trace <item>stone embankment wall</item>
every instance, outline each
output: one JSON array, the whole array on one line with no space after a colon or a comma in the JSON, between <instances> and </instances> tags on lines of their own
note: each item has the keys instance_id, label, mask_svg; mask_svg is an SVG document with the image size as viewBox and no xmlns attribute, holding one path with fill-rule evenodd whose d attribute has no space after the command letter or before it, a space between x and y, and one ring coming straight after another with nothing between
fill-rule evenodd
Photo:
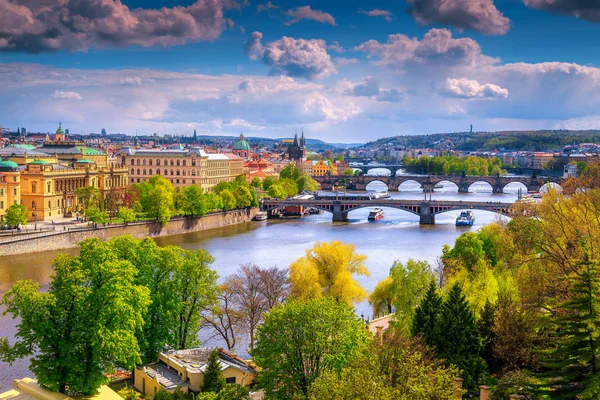
<instances>
[{"instance_id":1,"label":"stone embankment wall","mask_svg":"<svg viewBox=\"0 0 600 400\"><path fill-rule=\"evenodd\" d=\"M247 208L208 214L202 217L192 218L174 218L164 226L158 222L142 222L114 225L104 227L80 229L50 233L35 238L18 239L0 243L0 256L15 255L64 249L76 247L78 243L86 239L95 237L105 240L122 235L130 235L138 238L167 236L217 228L230 225L244 223L252 220L259 208Z\"/></svg>"}]
</instances>

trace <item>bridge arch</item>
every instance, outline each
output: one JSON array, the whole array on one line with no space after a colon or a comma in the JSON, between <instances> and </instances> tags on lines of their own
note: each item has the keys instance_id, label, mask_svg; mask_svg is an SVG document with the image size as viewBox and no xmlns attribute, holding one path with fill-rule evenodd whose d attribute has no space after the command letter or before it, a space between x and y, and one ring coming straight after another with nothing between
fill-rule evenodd
<instances>
[{"instance_id":1,"label":"bridge arch","mask_svg":"<svg viewBox=\"0 0 600 400\"><path fill-rule=\"evenodd\" d=\"M519 192L519 190L523 193L527 193L528 189L526 185L522 182L518 180L516 180L506 184L502 189L502 192L505 193L515 194Z\"/></svg>"},{"instance_id":2,"label":"bridge arch","mask_svg":"<svg viewBox=\"0 0 600 400\"><path fill-rule=\"evenodd\" d=\"M551 189L553 189L559 192L562 192L563 188L557 183L553 182L547 182L540 187L539 192L542 193L546 193Z\"/></svg>"},{"instance_id":3,"label":"bridge arch","mask_svg":"<svg viewBox=\"0 0 600 400\"><path fill-rule=\"evenodd\" d=\"M390 209L394 209L407 212L414 215L419 216L420 214L420 207L416 205L414 206L400 206L392 204L378 204L376 205L372 204L367 203L359 205L347 208L343 211L345 214L362 209L370 209L379 208L386 209L386 208Z\"/></svg>"},{"instance_id":4,"label":"bridge arch","mask_svg":"<svg viewBox=\"0 0 600 400\"><path fill-rule=\"evenodd\" d=\"M373 166L373 167L367 169L366 174L366 175L371 176L392 176L392 170L383 166L381 167L377 166Z\"/></svg>"},{"instance_id":5,"label":"bridge arch","mask_svg":"<svg viewBox=\"0 0 600 400\"><path fill-rule=\"evenodd\" d=\"M414 192L418 192L423 190L421 185L418 181L411 179L406 179L401 182L398 187L398 191Z\"/></svg>"},{"instance_id":6,"label":"bridge arch","mask_svg":"<svg viewBox=\"0 0 600 400\"><path fill-rule=\"evenodd\" d=\"M459 187L456 183L449 180L442 180L438 182L437 182L434 187L434 191L453 192L457 192L459 191Z\"/></svg>"},{"instance_id":7,"label":"bridge arch","mask_svg":"<svg viewBox=\"0 0 600 400\"><path fill-rule=\"evenodd\" d=\"M389 186L384 181L376 179L373 180L372 180L366 185L365 189L368 191L385 191L389 190Z\"/></svg>"},{"instance_id":8,"label":"bridge arch","mask_svg":"<svg viewBox=\"0 0 600 400\"><path fill-rule=\"evenodd\" d=\"M494 191L494 188L490 183L483 180L477 180L469 185L468 190L469 193L486 193L490 192L490 193Z\"/></svg>"}]
</instances>

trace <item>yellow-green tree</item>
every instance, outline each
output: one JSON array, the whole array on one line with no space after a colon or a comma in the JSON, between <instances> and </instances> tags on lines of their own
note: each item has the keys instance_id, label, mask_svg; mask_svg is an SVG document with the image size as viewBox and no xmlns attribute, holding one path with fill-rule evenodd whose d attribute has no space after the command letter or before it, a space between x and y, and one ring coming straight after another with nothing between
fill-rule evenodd
<instances>
[{"instance_id":1,"label":"yellow-green tree","mask_svg":"<svg viewBox=\"0 0 600 400\"><path fill-rule=\"evenodd\" d=\"M300 258L290 265L291 294L293 298L304 299L327 297L342 300L349 304L362 301L367 298L367 291L354 279L354 275L370 276L370 274L365 264L367 256L356 253L356 247L352 244L347 244L340 241L328 242L317 242L313 248L306 250L306 255Z\"/></svg>"}]
</instances>

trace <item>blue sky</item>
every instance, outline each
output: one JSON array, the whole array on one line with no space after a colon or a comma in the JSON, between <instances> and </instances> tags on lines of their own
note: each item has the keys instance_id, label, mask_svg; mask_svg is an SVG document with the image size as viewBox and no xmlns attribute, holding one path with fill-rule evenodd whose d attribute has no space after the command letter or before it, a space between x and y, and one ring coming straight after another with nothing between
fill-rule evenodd
<instances>
[{"instance_id":1,"label":"blue sky","mask_svg":"<svg viewBox=\"0 0 600 400\"><path fill-rule=\"evenodd\" d=\"M109 132L190 134L194 129L203 134L237 134L275 137L288 136L303 127L308 136L330 141L366 141L385 136L467 130L472 123L476 130L598 128L600 119L600 50L600 6L584 0L475 0L344 1L140 0L71 0L60 3L53 0L0 0L0 88L0 124L6 127L24 126L32 131L53 131L59 120L74 132L98 132L105 127Z\"/></svg>"}]
</instances>

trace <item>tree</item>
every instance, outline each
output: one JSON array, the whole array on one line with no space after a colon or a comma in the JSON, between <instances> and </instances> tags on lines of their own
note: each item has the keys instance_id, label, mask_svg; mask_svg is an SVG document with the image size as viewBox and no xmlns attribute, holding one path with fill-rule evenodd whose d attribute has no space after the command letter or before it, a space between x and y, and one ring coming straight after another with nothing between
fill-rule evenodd
<instances>
[{"instance_id":1,"label":"tree","mask_svg":"<svg viewBox=\"0 0 600 400\"><path fill-rule=\"evenodd\" d=\"M464 380L465 388L475 388L479 384L486 370L485 361L480 357L481 342L474 315L466 299L458 285L454 285L449 291L446 299L443 304L439 318L439 326L435 343L437 354L446 361L447 365L454 365L463 371L461 376Z\"/></svg>"},{"instance_id":2,"label":"tree","mask_svg":"<svg viewBox=\"0 0 600 400\"><path fill-rule=\"evenodd\" d=\"M284 199L288 196L286 192L282 186L278 183L274 183L269 186L267 190L267 195L272 198L275 198Z\"/></svg>"},{"instance_id":3,"label":"tree","mask_svg":"<svg viewBox=\"0 0 600 400\"><path fill-rule=\"evenodd\" d=\"M438 288L434 281L432 280L429 285L428 289L420 305L416 308L411 331L413 336L421 336L424 343L428 346L433 347L436 345L438 337L439 321L440 313L442 309L442 299L438 292Z\"/></svg>"},{"instance_id":4,"label":"tree","mask_svg":"<svg viewBox=\"0 0 600 400\"><path fill-rule=\"evenodd\" d=\"M93 186L79 187L75 192L79 203L82 206L84 211L91 207L100 207L101 198L101 194L99 189Z\"/></svg>"},{"instance_id":5,"label":"tree","mask_svg":"<svg viewBox=\"0 0 600 400\"><path fill-rule=\"evenodd\" d=\"M251 400L248 388L245 387L238 384L226 384L218 394L216 400Z\"/></svg>"},{"instance_id":6,"label":"tree","mask_svg":"<svg viewBox=\"0 0 600 400\"><path fill-rule=\"evenodd\" d=\"M210 269L209 265L214 262L214 258L203 248L196 251L188 250L181 250L181 264L174 277L175 284L178 289L177 296L181 305L178 311L177 322L175 329L178 349L192 348L199 344L198 335L200 328L200 311L214 305L217 300L216 296L217 290L216 280L217 276L216 272Z\"/></svg>"},{"instance_id":7,"label":"tree","mask_svg":"<svg viewBox=\"0 0 600 400\"><path fill-rule=\"evenodd\" d=\"M122 219L125 224L127 224L130 222L134 222L137 220L135 211L130 208L124 207L120 207L118 212L117 214L117 218Z\"/></svg>"},{"instance_id":8,"label":"tree","mask_svg":"<svg viewBox=\"0 0 600 400\"><path fill-rule=\"evenodd\" d=\"M117 366L132 368L141 361L136 333L142 328L146 311L150 301L148 289L135 283L136 269L131 263L119 259L113 254L99 247L92 261L85 257L57 256L53 264L54 274L47 292L39 292L39 286L31 281L19 281L4 297L1 303L14 318L20 318L16 334L16 342L11 346L5 337L0 344L0 356L3 361L12 362L17 358L31 356L30 369L36 376L40 384L54 391L75 393L92 394L108 380L104 374L115 370ZM82 247L91 246L100 240L83 241Z\"/></svg>"},{"instance_id":9,"label":"tree","mask_svg":"<svg viewBox=\"0 0 600 400\"><path fill-rule=\"evenodd\" d=\"M224 341L229 351L235 348L238 338L241 333L243 325L240 319L240 313L234 308L232 299L235 295L224 285L219 286L218 299L219 304L214 307L210 307L204 310L201 315L202 322L201 326L209 328L213 333L210 339L216 337Z\"/></svg>"},{"instance_id":10,"label":"tree","mask_svg":"<svg viewBox=\"0 0 600 400\"><path fill-rule=\"evenodd\" d=\"M220 198L221 197L224 210L225 209L232 209L236 208L237 204L237 202L233 192L229 189L225 189L219 193Z\"/></svg>"},{"instance_id":11,"label":"tree","mask_svg":"<svg viewBox=\"0 0 600 400\"><path fill-rule=\"evenodd\" d=\"M268 396L278 399L290 399L297 395L306 396L310 385L325 371L339 371L367 344L367 334L363 321L356 316L353 309L345 303L329 299L312 299L304 301L289 301L272 309L270 313L266 314L264 323L258 328L257 345L253 352L256 364L262 369L257 378Z\"/></svg>"},{"instance_id":12,"label":"tree","mask_svg":"<svg viewBox=\"0 0 600 400\"><path fill-rule=\"evenodd\" d=\"M295 163L291 162L282 169L280 173L280 179L289 179L295 181L302 176L302 172L300 169Z\"/></svg>"},{"instance_id":13,"label":"tree","mask_svg":"<svg viewBox=\"0 0 600 400\"><path fill-rule=\"evenodd\" d=\"M298 192L309 191L309 192L313 192L318 189L319 189L319 183L317 182L311 177L307 175L302 175L304 176L299 177L296 181L298 188Z\"/></svg>"},{"instance_id":14,"label":"tree","mask_svg":"<svg viewBox=\"0 0 600 400\"><path fill-rule=\"evenodd\" d=\"M477 325L482 342L481 351L481 356L486 362L491 372L496 372L498 369L498 361L494 353L497 341L497 335L495 329L497 306L488 301L485 306L477 323Z\"/></svg>"},{"instance_id":15,"label":"tree","mask_svg":"<svg viewBox=\"0 0 600 400\"><path fill-rule=\"evenodd\" d=\"M183 212L192 216L200 216L205 215L208 209L204 196L202 189L197 185L190 185L182 188L183 204Z\"/></svg>"},{"instance_id":16,"label":"tree","mask_svg":"<svg viewBox=\"0 0 600 400\"><path fill-rule=\"evenodd\" d=\"M145 182L135 185L139 192L140 202L145 213L150 217L155 218L164 225L169 221L175 210L174 197L174 190L171 182L167 179L160 175L154 175L149 180L149 182Z\"/></svg>"},{"instance_id":17,"label":"tree","mask_svg":"<svg viewBox=\"0 0 600 400\"><path fill-rule=\"evenodd\" d=\"M89 220L98 224L102 224L108 222L109 218L107 213L104 211L102 211L94 205L86 210L86 215Z\"/></svg>"},{"instance_id":18,"label":"tree","mask_svg":"<svg viewBox=\"0 0 600 400\"><path fill-rule=\"evenodd\" d=\"M267 191L277 180L275 177L269 176L263 180L262 185L263 190Z\"/></svg>"},{"instance_id":19,"label":"tree","mask_svg":"<svg viewBox=\"0 0 600 400\"><path fill-rule=\"evenodd\" d=\"M221 372L221 365L219 359L219 350L215 349L211 351L209 356L207 366L203 376L203 382L201 388L201 392L213 392L218 393L222 390L225 385L225 379Z\"/></svg>"},{"instance_id":20,"label":"tree","mask_svg":"<svg viewBox=\"0 0 600 400\"><path fill-rule=\"evenodd\" d=\"M270 268L258 268L256 271L258 275L259 283L259 291L266 301L267 309L270 309L284 302L290 294L290 285L288 277L288 271L274 267Z\"/></svg>"},{"instance_id":21,"label":"tree","mask_svg":"<svg viewBox=\"0 0 600 400\"><path fill-rule=\"evenodd\" d=\"M367 294L363 287L354 280L353 275L369 276L369 272L364 263L367 257L357 253L354 244L345 244L339 241L317 243L310 249L306 250L306 255L290 265L291 296L299 299L328 297L341 300L349 304L366 300Z\"/></svg>"},{"instance_id":22,"label":"tree","mask_svg":"<svg viewBox=\"0 0 600 400\"><path fill-rule=\"evenodd\" d=\"M13 204L6 210L5 219L7 225L12 227L13 226L24 225L28 223L29 215L29 211L23 204Z\"/></svg>"},{"instance_id":23,"label":"tree","mask_svg":"<svg viewBox=\"0 0 600 400\"><path fill-rule=\"evenodd\" d=\"M260 179L258 177L254 177L250 183L250 186L254 188L260 188L262 187L262 183Z\"/></svg>"},{"instance_id":24,"label":"tree","mask_svg":"<svg viewBox=\"0 0 600 400\"><path fill-rule=\"evenodd\" d=\"M393 293L392 291L393 279L389 276L382 280L378 282L378 283L373 291L369 296L369 302L372 306L374 318L380 316L392 314L393 310Z\"/></svg>"}]
</instances>

